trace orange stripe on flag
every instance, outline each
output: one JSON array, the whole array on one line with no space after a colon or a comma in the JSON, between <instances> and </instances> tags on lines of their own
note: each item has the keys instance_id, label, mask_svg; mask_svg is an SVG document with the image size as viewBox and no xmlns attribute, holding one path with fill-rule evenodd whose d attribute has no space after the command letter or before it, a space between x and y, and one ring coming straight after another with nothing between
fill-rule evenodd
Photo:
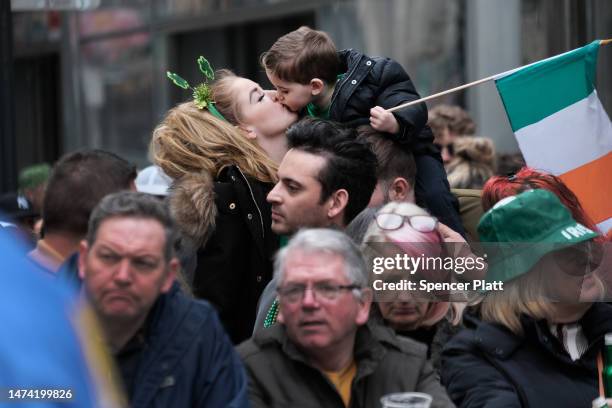
<instances>
[{"instance_id":1,"label":"orange stripe on flag","mask_svg":"<svg viewBox=\"0 0 612 408\"><path fill-rule=\"evenodd\" d=\"M612 217L612 151L605 156L563 174L559 176L575 194L580 200L585 210L595 223L599 223Z\"/></svg>"}]
</instances>

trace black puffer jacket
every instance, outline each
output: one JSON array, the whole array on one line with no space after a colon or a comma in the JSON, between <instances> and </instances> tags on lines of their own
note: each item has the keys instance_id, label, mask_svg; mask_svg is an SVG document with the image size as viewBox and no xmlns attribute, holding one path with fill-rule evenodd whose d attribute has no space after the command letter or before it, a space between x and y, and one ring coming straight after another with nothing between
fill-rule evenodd
<instances>
[{"instance_id":1,"label":"black puffer jacket","mask_svg":"<svg viewBox=\"0 0 612 408\"><path fill-rule=\"evenodd\" d=\"M278 237L271 231L271 209L265 198L273 185L248 178L236 166L226 168L214 182L209 174L194 174L181 178L177 183L171 196L170 207L183 234L195 242L197 250L197 264L193 281L194 296L208 300L217 308L222 322L234 343L238 343L250 337L254 326L257 302L263 290L272 277L272 258L279 245Z\"/></svg>"},{"instance_id":2,"label":"black puffer jacket","mask_svg":"<svg viewBox=\"0 0 612 408\"><path fill-rule=\"evenodd\" d=\"M598 394L598 373L596 363L597 354L602 350L604 334L612 331L612 306L604 303L595 303L579 322L589 343L589 347L579 360L572 361L557 338L551 334L546 321L536 321L525 316L521 320L525 336L519 337L500 325L478 321L464 314L465 326L472 327L459 333L445 346L442 356L442 380L450 396L458 407L588 407Z\"/></svg>"},{"instance_id":3,"label":"black puffer jacket","mask_svg":"<svg viewBox=\"0 0 612 408\"><path fill-rule=\"evenodd\" d=\"M420 98L409 76L400 64L390 58L378 57L369 57L357 51L351 49L338 52L341 62L341 70L347 74L337 83L333 93L330 108L330 119L353 126L369 124L370 108L378 106L388 109ZM435 154L439 151L433 144L433 134L426 124L428 119L427 106L421 103L395 112L393 112L400 126L400 130L395 136L397 140L408 145L414 154Z\"/></svg>"}]
</instances>

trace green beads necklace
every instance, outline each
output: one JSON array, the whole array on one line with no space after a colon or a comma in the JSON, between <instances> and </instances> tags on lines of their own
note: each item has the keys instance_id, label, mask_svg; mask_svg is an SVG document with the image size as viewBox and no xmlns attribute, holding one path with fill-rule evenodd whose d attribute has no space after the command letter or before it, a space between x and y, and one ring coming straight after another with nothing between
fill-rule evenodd
<instances>
[{"instance_id":1,"label":"green beads necklace","mask_svg":"<svg viewBox=\"0 0 612 408\"><path fill-rule=\"evenodd\" d=\"M273 301L273 302L271 306L266 315L264 322L264 328L268 328L275 324L277 320L277 318L279 311L279 302L277 298Z\"/></svg>"}]
</instances>

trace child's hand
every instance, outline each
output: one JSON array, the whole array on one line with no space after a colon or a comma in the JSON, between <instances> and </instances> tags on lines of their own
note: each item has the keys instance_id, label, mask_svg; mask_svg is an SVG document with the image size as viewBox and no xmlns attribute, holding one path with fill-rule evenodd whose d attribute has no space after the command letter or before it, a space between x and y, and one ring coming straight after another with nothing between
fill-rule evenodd
<instances>
[{"instance_id":1,"label":"child's hand","mask_svg":"<svg viewBox=\"0 0 612 408\"><path fill-rule=\"evenodd\" d=\"M399 125L393 113L386 111L383 107L377 106L370 110L370 123L373 128L381 132L385 132L393 134L399 132Z\"/></svg>"}]
</instances>

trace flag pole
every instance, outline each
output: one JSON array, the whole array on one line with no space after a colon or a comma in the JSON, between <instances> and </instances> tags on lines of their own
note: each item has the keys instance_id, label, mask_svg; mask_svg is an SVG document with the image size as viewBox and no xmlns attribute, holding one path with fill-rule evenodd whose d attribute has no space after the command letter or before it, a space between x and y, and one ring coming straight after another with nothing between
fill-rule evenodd
<instances>
[{"instance_id":1,"label":"flag pole","mask_svg":"<svg viewBox=\"0 0 612 408\"><path fill-rule=\"evenodd\" d=\"M473 86L486 82L493 80L497 76L495 75L472 82L451 89L428 96L420 99L405 103L386 110L389 112L393 112L413 105L451 93Z\"/></svg>"},{"instance_id":2,"label":"flag pole","mask_svg":"<svg viewBox=\"0 0 612 408\"><path fill-rule=\"evenodd\" d=\"M501 74L497 74L478 80L438 93L409 102L405 103L389 109L387 109L388 112L392 112L414 105L452 93L460 90L493 80ZM600 46L612 44L612 38L610 39L600 40Z\"/></svg>"}]
</instances>

